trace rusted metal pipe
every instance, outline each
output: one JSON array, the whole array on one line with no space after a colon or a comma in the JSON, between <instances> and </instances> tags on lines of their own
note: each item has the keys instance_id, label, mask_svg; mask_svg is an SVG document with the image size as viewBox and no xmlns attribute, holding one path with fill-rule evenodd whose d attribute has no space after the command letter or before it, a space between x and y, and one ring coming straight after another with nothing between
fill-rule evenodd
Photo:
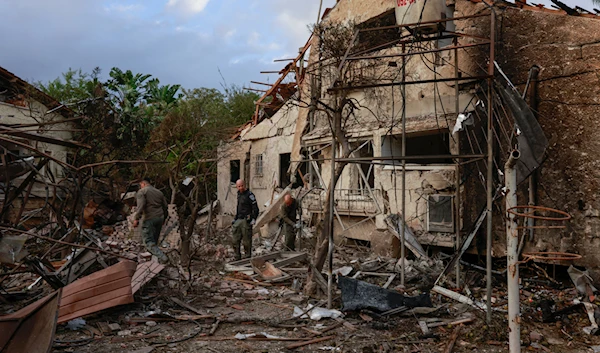
<instances>
[{"instance_id":1,"label":"rusted metal pipe","mask_svg":"<svg viewBox=\"0 0 600 353\"><path fill-rule=\"evenodd\" d=\"M327 308L332 310L333 273L332 272L334 243L334 223L335 201L335 186L336 188L335 177L336 154L337 142L332 130L331 155L331 170L329 192L329 218L328 251L327 258L328 262L327 303Z\"/></svg>"},{"instance_id":2,"label":"rusted metal pipe","mask_svg":"<svg viewBox=\"0 0 600 353\"><path fill-rule=\"evenodd\" d=\"M461 200L460 189L461 183L460 168L460 164L458 160L456 160L456 173L455 177L456 183L455 210L456 208L455 223L455 247L456 251L460 251L461 243ZM460 107L459 94L460 96L459 82L455 80L455 112L458 117L460 111ZM453 51L454 57L454 76L458 79L459 73L458 48ZM460 287L461 278L460 273L460 261L457 261L455 270L456 284L459 289ZM460 138L455 139L456 154L460 154ZM454 46L458 46L458 38L454 38Z\"/></svg>"},{"instance_id":3,"label":"rusted metal pipe","mask_svg":"<svg viewBox=\"0 0 600 353\"><path fill-rule=\"evenodd\" d=\"M493 106L494 102L493 95L493 78L495 71L494 65L495 57L495 39L496 15L494 9L490 7L492 12L490 18L490 39L492 43L490 46L490 54L488 65L488 78L487 83L488 87L487 106L488 113L487 130L487 176L486 185L487 201L486 205L487 209L486 251L486 283L487 303L486 318L488 325L491 324L492 314L491 302L492 286L492 244L493 240L492 231L493 224L492 220L493 196L493 179L494 157L493 126L494 122L493 115L494 111ZM485 5L489 7L488 3L484 2Z\"/></svg>"},{"instance_id":4,"label":"rusted metal pipe","mask_svg":"<svg viewBox=\"0 0 600 353\"><path fill-rule=\"evenodd\" d=\"M403 157L402 161L402 217L401 240L401 285L404 286L405 282L406 246L405 242L406 218L406 160L404 157L406 157L406 84L406 68L407 60L405 56L402 56L402 84L401 88L402 92L402 148L401 152ZM404 54L406 49L404 43L402 46L402 53Z\"/></svg>"},{"instance_id":5,"label":"rusted metal pipe","mask_svg":"<svg viewBox=\"0 0 600 353\"><path fill-rule=\"evenodd\" d=\"M509 331L509 349L510 353L519 353L521 345L520 340L520 314L519 283L518 250L519 245L518 234L518 226L515 214L507 211L517 206L517 174L514 167L521 154L518 150L512 151L508 160L505 165L506 208L507 256L507 265L508 309Z\"/></svg>"}]
</instances>

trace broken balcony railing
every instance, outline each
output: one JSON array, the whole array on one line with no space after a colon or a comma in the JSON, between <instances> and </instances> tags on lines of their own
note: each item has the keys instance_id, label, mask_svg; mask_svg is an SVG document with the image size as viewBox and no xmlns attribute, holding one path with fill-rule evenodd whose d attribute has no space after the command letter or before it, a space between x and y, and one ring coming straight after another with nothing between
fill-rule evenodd
<instances>
[{"instance_id":1,"label":"broken balcony railing","mask_svg":"<svg viewBox=\"0 0 600 353\"><path fill-rule=\"evenodd\" d=\"M371 194L368 190L360 189L336 189L334 192L336 209L338 214L343 215L355 216L374 215L379 213L382 195L381 190L373 189ZM323 212L323 207L325 199L325 194L312 193L306 196L303 202L303 206L311 212Z\"/></svg>"}]
</instances>

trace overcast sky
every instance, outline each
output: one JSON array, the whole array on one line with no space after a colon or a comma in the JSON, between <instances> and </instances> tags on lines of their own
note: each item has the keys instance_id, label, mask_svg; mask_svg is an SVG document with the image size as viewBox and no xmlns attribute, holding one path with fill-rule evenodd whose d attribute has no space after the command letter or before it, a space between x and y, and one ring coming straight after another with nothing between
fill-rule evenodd
<instances>
[{"instance_id":1,"label":"overcast sky","mask_svg":"<svg viewBox=\"0 0 600 353\"><path fill-rule=\"evenodd\" d=\"M105 76L114 65L124 70L151 74L160 79L162 83L181 84L186 88L201 87L220 87L221 79L218 68L229 84L248 85L251 80L273 82L277 77L259 74L263 70L280 70L286 63L273 63L273 59L295 57L299 47L303 46L309 35L308 26L317 20L319 0L0 0L0 13L4 14L0 27L4 42L0 51L0 65L24 79L32 81L47 81L57 77L71 67L89 72L97 66L103 69ZM592 9L592 0L562 0L570 5ZM324 7L332 7L336 0L324 0ZM546 0L536 2L551 3Z\"/></svg>"}]
</instances>

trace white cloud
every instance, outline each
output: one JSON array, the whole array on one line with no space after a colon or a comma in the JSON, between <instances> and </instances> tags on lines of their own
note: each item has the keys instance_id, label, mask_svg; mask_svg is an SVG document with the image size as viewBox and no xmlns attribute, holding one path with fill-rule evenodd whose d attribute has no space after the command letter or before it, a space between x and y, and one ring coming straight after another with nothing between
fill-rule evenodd
<instances>
[{"instance_id":1,"label":"white cloud","mask_svg":"<svg viewBox=\"0 0 600 353\"><path fill-rule=\"evenodd\" d=\"M192 15L197 14L203 11L207 5L210 0L168 0L167 5L166 4L167 9L176 10L185 15Z\"/></svg>"},{"instance_id":2,"label":"white cloud","mask_svg":"<svg viewBox=\"0 0 600 353\"><path fill-rule=\"evenodd\" d=\"M109 5L104 7L105 11L110 12L114 12L125 13L134 11L138 11L143 9L143 6L139 4L132 4L128 5L118 4L111 4Z\"/></svg>"}]
</instances>

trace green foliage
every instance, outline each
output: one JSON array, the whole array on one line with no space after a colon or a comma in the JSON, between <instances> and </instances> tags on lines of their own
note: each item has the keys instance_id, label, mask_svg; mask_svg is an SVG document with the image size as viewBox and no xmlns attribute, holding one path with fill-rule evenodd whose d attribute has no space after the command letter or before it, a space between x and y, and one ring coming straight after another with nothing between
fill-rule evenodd
<instances>
[{"instance_id":1,"label":"green foliage","mask_svg":"<svg viewBox=\"0 0 600 353\"><path fill-rule=\"evenodd\" d=\"M240 125L250 120L254 112L254 102L260 97L256 94L245 92L236 86L225 88L225 92L208 88L199 88L188 90L183 89L183 95L176 109L170 111L163 122L153 131L151 147L154 151L148 151L149 155L155 153L157 159L169 162L168 170L173 181L178 181L191 174L197 177L197 182L206 182L211 185L209 189L217 188L215 184L217 148L221 141L229 139ZM156 167L152 171L155 177L160 177L162 167Z\"/></svg>"},{"instance_id":2,"label":"green foliage","mask_svg":"<svg viewBox=\"0 0 600 353\"><path fill-rule=\"evenodd\" d=\"M47 94L64 104L77 107L79 102L83 103L86 100L96 98L102 85L99 79L101 72L100 68L96 67L90 74L84 72L80 69L76 70L70 69L58 78L45 84L39 81L35 83L38 88Z\"/></svg>"},{"instance_id":3,"label":"green foliage","mask_svg":"<svg viewBox=\"0 0 600 353\"><path fill-rule=\"evenodd\" d=\"M183 89L178 85L161 85L159 80L150 75L114 68L110 71L108 80L102 81L100 77L101 71L97 67L91 73L70 69L60 77L45 84L38 81L37 86L43 91L59 100L84 117L81 121L82 132L74 137L93 146L92 151L82 150L77 155L78 165L113 160L131 160L151 158L169 163L166 169L164 164L140 167L119 167L119 171L124 179L144 174L164 183L170 178L180 180L183 176L201 174L202 178L214 175L216 163L206 163L198 161L214 160L217 156L217 147L220 141L229 139L238 127L251 119L255 111L254 103L260 96L236 86L224 87L223 91L207 88Z\"/></svg>"}]
</instances>

